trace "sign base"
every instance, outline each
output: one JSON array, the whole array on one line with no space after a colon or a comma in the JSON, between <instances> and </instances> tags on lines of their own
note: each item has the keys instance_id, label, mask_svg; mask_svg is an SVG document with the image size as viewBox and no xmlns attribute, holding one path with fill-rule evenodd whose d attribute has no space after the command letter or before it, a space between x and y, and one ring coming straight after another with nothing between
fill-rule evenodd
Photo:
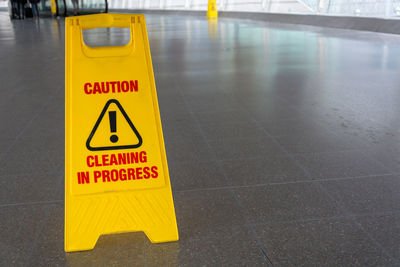
<instances>
[{"instance_id":1,"label":"sign base","mask_svg":"<svg viewBox=\"0 0 400 267\"><path fill-rule=\"evenodd\" d=\"M152 243L158 243L176 241L179 239L173 210L173 204L170 191L166 189L159 189L146 192L137 192L115 193L102 194L101 197L95 195L91 196L77 196L70 199L70 206L67 207L66 228L71 229L65 236L65 251L68 252L90 250L94 248L99 237L104 234L112 234L119 233L143 231Z\"/></svg>"}]
</instances>

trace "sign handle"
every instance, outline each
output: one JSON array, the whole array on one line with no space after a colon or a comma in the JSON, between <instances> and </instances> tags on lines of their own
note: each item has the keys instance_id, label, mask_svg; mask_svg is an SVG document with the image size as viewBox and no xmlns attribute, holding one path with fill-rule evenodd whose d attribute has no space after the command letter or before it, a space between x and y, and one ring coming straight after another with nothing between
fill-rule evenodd
<instances>
[{"instance_id":1,"label":"sign handle","mask_svg":"<svg viewBox=\"0 0 400 267\"><path fill-rule=\"evenodd\" d=\"M110 27L129 28L132 22L134 17L130 15L120 14L96 14L98 15L82 16L79 19L79 25L80 25L82 29L105 28Z\"/></svg>"},{"instance_id":2,"label":"sign handle","mask_svg":"<svg viewBox=\"0 0 400 267\"><path fill-rule=\"evenodd\" d=\"M134 51L135 45L135 30L140 30L140 27L136 27L140 22L140 17L126 14L96 14L98 15L81 16L78 20L78 25L80 29L80 35L81 47L84 54L88 57L94 58L97 57L123 57L128 55ZM82 30L92 29L97 28L110 28L108 27L130 28L130 40L126 45L120 46L91 47L87 46L84 41L82 34Z\"/></svg>"}]
</instances>

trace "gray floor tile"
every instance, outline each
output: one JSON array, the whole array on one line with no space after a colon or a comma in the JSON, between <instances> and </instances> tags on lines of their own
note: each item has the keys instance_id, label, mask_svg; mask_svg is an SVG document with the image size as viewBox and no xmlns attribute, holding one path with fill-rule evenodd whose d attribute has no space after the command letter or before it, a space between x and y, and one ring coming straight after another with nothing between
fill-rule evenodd
<instances>
[{"instance_id":1,"label":"gray floor tile","mask_svg":"<svg viewBox=\"0 0 400 267\"><path fill-rule=\"evenodd\" d=\"M7 115L0 119L3 125L6 125L6 127L1 127L0 132L0 137L5 140L9 139L13 139L21 133L21 132L26 126L32 118L32 116L26 117L28 116L16 114L18 115L16 115L8 113ZM4 142L6 141L1 141Z\"/></svg>"},{"instance_id":2,"label":"gray floor tile","mask_svg":"<svg viewBox=\"0 0 400 267\"><path fill-rule=\"evenodd\" d=\"M163 110L160 109L160 114L162 125L163 127L171 123L175 123L180 121L187 120L187 121L192 120L193 117L192 116L187 110L182 110L182 111L178 113L167 111L165 109Z\"/></svg>"},{"instance_id":3,"label":"gray floor tile","mask_svg":"<svg viewBox=\"0 0 400 267\"><path fill-rule=\"evenodd\" d=\"M9 150L8 149L15 143L15 138L9 138L5 137L0 139L0 151L4 152ZM1 158L1 154L0 156Z\"/></svg>"},{"instance_id":4,"label":"gray floor tile","mask_svg":"<svg viewBox=\"0 0 400 267\"><path fill-rule=\"evenodd\" d=\"M373 177L369 177L336 181L321 182L322 186L327 190L329 194L333 196L336 200L341 202L350 213L361 214L379 212L386 212L399 211L400 209L398 204L400 200L400 178L397 176L375 176Z\"/></svg>"},{"instance_id":5,"label":"gray floor tile","mask_svg":"<svg viewBox=\"0 0 400 267\"><path fill-rule=\"evenodd\" d=\"M274 94L260 87L256 87L258 91L252 94L244 94L240 92L234 96L240 104L252 117L260 122L267 122L272 121L294 119L300 115L299 112L295 111L283 101L278 98L274 96Z\"/></svg>"},{"instance_id":6,"label":"gray floor tile","mask_svg":"<svg viewBox=\"0 0 400 267\"><path fill-rule=\"evenodd\" d=\"M256 226L255 230L259 237L274 266L397 266L398 263L372 242L358 226L350 220L341 219L339 220L332 220L304 222L299 222Z\"/></svg>"},{"instance_id":7,"label":"gray floor tile","mask_svg":"<svg viewBox=\"0 0 400 267\"><path fill-rule=\"evenodd\" d=\"M34 172L59 172L64 170L64 152L61 148L56 151L34 152L35 153L28 152L27 153L23 147L19 147L13 146L10 150L0 161L0 175L20 174L24 174Z\"/></svg>"},{"instance_id":8,"label":"gray floor tile","mask_svg":"<svg viewBox=\"0 0 400 267\"><path fill-rule=\"evenodd\" d=\"M322 153L304 154L296 155L295 158L310 174L313 179L328 179L349 177L353 177L373 175L388 174L388 170L375 160L369 157L365 156L363 151L346 151L344 152Z\"/></svg>"},{"instance_id":9,"label":"gray floor tile","mask_svg":"<svg viewBox=\"0 0 400 267\"><path fill-rule=\"evenodd\" d=\"M266 261L251 231L244 226L231 226L227 225L211 229L205 228L201 229L195 234L191 235L181 232L181 236L179 242L168 243L164 244L152 244L147 241L146 252L146 262L148 266L268 266Z\"/></svg>"},{"instance_id":10,"label":"gray floor tile","mask_svg":"<svg viewBox=\"0 0 400 267\"><path fill-rule=\"evenodd\" d=\"M42 127L28 127L24 132L13 145L14 148L23 148L25 152L34 153L44 153L47 151L52 150L56 151L59 150L63 150L64 145L65 141L64 128L63 121L61 125L55 126L57 128L44 131Z\"/></svg>"},{"instance_id":11,"label":"gray floor tile","mask_svg":"<svg viewBox=\"0 0 400 267\"><path fill-rule=\"evenodd\" d=\"M224 178L224 176L217 163L211 161L209 162L200 162L196 163L188 162L181 162L171 161L169 165L169 169L171 180L172 187L174 191L191 190L204 188L208 188L223 187L228 185Z\"/></svg>"},{"instance_id":12,"label":"gray floor tile","mask_svg":"<svg viewBox=\"0 0 400 267\"><path fill-rule=\"evenodd\" d=\"M154 73L157 89L157 91L158 95L168 91L169 92L173 91L172 89L177 86L174 75L167 74L159 71L158 72L155 68ZM168 90L166 89L162 89L165 87L163 86L168 86Z\"/></svg>"},{"instance_id":13,"label":"gray floor tile","mask_svg":"<svg viewBox=\"0 0 400 267\"><path fill-rule=\"evenodd\" d=\"M40 137L44 135L50 136L52 134L56 135L60 135L63 139L65 130L64 114L64 110L63 103L58 107L56 108L48 106L36 117L29 124L19 138L24 138L36 136Z\"/></svg>"},{"instance_id":14,"label":"gray floor tile","mask_svg":"<svg viewBox=\"0 0 400 267\"><path fill-rule=\"evenodd\" d=\"M209 142L218 159L221 160L240 159L244 159L258 157L262 157L284 155L287 153L281 149L280 145L275 142L269 137L266 136L261 138L253 140L245 139L228 139Z\"/></svg>"},{"instance_id":15,"label":"gray floor tile","mask_svg":"<svg viewBox=\"0 0 400 267\"><path fill-rule=\"evenodd\" d=\"M191 104L197 101L206 104L210 99L213 101L219 101L231 104L233 104L234 100L229 92L225 89L223 87L224 84L220 82L216 82L205 86L202 82L202 84L193 84L189 87L181 88L182 94L188 103L191 108L193 108ZM194 109L192 111L201 112L201 110ZM234 107L230 107L231 110ZM208 112L214 112L213 110Z\"/></svg>"},{"instance_id":16,"label":"gray floor tile","mask_svg":"<svg viewBox=\"0 0 400 267\"><path fill-rule=\"evenodd\" d=\"M45 217L50 207L49 205L24 205L20 206L0 206L0 231L1 235L0 244L0 266L25 266L26 263L30 255L33 244L42 224L44 223Z\"/></svg>"},{"instance_id":17,"label":"gray floor tile","mask_svg":"<svg viewBox=\"0 0 400 267\"><path fill-rule=\"evenodd\" d=\"M26 203L31 202L52 201L57 187L63 179L64 175L59 173L51 172L50 173L42 172L32 173L9 175L4 175L0 176L0 205L5 204Z\"/></svg>"},{"instance_id":18,"label":"gray floor tile","mask_svg":"<svg viewBox=\"0 0 400 267\"><path fill-rule=\"evenodd\" d=\"M45 95L40 98L36 97L41 93L37 91L38 89L33 86L14 95L10 100L3 104L0 108L1 113L0 117L2 120L7 119L17 118L28 121L34 117L34 116L40 112L45 102L49 99L50 95Z\"/></svg>"},{"instance_id":19,"label":"gray floor tile","mask_svg":"<svg viewBox=\"0 0 400 267\"><path fill-rule=\"evenodd\" d=\"M181 192L174 192L174 200L179 232L186 235L190 235L197 232L201 229L211 229L220 226L245 225L245 220L231 192L226 189L219 189L215 190L205 190Z\"/></svg>"},{"instance_id":20,"label":"gray floor tile","mask_svg":"<svg viewBox=\"0 0 400 267\"><path fill-rule=\"evenodd\" d=\"M163 97L161 99L160 97L159 105L160 115L163 122L179 119L191 119L191 117L186 107L185 101L174 98L176 97L171 97L169 100Z\"/></svg>"},{"instance_id":21,"label":"gray floor tile","mask_svg":"<svg viewBox=\"0 0 400 267\"><path fill-rule=\"evenodd\" d=\"M209 75L208 80L204 80L203 72L181 72L177 73L178 79L178 83L181 93L186 97L192 97L196 95L201 95L207 92L208 94L213 93L217 91L221 88L221 83L218 81L222 78L217 75ZM207 72L206 75L210 72Z\"/></svg>"},{"instance_id":22,"label":"gray floor tile","mask_svg":"<svg viewBox=\"0 0 400 267\"><path fill-rule=\"evenodd\" d=\"M209 122L210 123L202 123L201 128L203 131L207 140L211 141L215 141L227 139L233 139L256 140L261 139L267 137L266 133L255 123L226 122L222 124Z\"/></svg>"},{"instance_id":23,"label":"gray floor tile","mask_svg":"<svg viewBox=\"0 0 400 267\"><path fill-rule=\"evenodd\" d=\"M290 153L313 153L334 152L348 150L357 147L354 147L340 139L339 137L327 131L322 130L318 132L311 131L309 132L305 132L300 135L286 135L276 136L275 138L284 148L284 149Z\"/></svg>"},{"instance_id":24,"label":"gray floor tile","mask_svg":"<svg viewBox=\"0 0 400 267\"><path fill-rule=\"evenodd\" d=\"M357 221L363 228L367 232L394 258L400 260L400 213L392 213L394 214L389 214L362 216L357 216Z\"/></svg>"},{"instance_id":25,"label":"gray floor tile","mask_svg":"<svg viewBox=\"0 0 400 267\"><path fill-rule=\"evenodd\" d=\"M295 184L286 184L266 186L261 186L242 188L238 188L234 190L237 194L240 201L247 215L252 223L257 224L261 224L269 222L292 221L316 218L324 218L344 215L337 206L335 202L328 198L324 193L319 190L319 187L312 183L297 183Z\"/></svg>"},{"instance_id":26,"label":"gray floor tile","mask_svg":"<svg viewBox=\"0 0 400 267\"><path fill-rule=\"evenodd\" d=\"M194 98L190 98L187 100L188 104L189 105L191 110L196 113L213 112L223 112L227 110L233 110L237 109L238 106L236 102L230 99L225 95L219 96L215 94L209 94L203 97L197 96Z\"/></svg>"},{"instance_id":27,"label":"gray floor tile","mask_svg":"<svg viewBox=\"0 0 400 267\"><path fill-rule=\"evenodd\" d=\"M202 124L211 122L217 124L232 123L237 122L248 123L252 123L253 121L248 113L242 110L238 109L235 109L231 110L226 110L218 112L210 112L196 113L195 115L199 122Z\"/></svg>"},{"instance_id":28,"label":"gray floor tile","mask_svg":"<svg viewBox=\"0 0 400 267\"><path fill-rule=\"evenodd\" d=\"M301 118L291 118L285 119L277 115L275 120L266 120L268 119L259 120L259 124L272 136L288 135L300 135L309 133L313 133L321 131L321 126L315 122L314 122L312 118L305 116Z\"/></svg>"},{"instance_id":29,"label":"gray floor tile","mask_svg":"<svg viewBox=\"0 0 400 267\"><path fill-rule=\"evenodd\" d=\"M201 139L193 139L192 141L186 140L184 142L181 140L176 140L175 138L171 139L165 138L165 145L167 156L168 161L178 161L176 162L187 161L195 162L208 161L215 159L214 158L213 154L208 145Z\"/></svg>"},{"instance_id":30,"label":"gray floor tile","mask_svg":"<svg viewBox=\"0 0 400 267\"><path fill-rule=\"evenodd\" d=\"M291 158L283 156L265 156L267 157L255 158L241 159L225 160L220 162L220 163L224 170L226 175L234 186L250 185L292 182L302 180L309 180L309 179L305 172L298 166L294 162Z\"/></svg>"},{"instance_id":31,"label":"gray floor tile","mask_svg":"<svg viewBox=\"0 0 400 267\"><path fill-rule=\"evenodd\" d=\"M203 140L203 138L198 126L197 122L193 119L178 119L180 120L173 121L169 121L164 125L163 130L164 138L167 139L167 138L173 140L178 136L180 141L189 143L193 141L194 140Z\"/></svg>"},{"instance_id":32,"label":"gray floor tile","mask_svg":"<svg viewBox=\"0 0 400 267\"><path fill-rule=\"evenodd\" d=\"M386 167L390 172L399 173L400 173L400 149L393 146L388 147L386 146L379 146L375 148L373 147L372 147L364 153L372 158L373 158L380 163Z\"/></svg>"},{"instance_id":33,"label":"gray floor tile","mask_svg":"<svg viewBox=\"0 0 400 267\"><path fill-rule=\"evenodd\" d=\"M364 140L369 143L376 145L392 143L398 143L399 141L398 134L392 129L379 123L381 121L374 121L368 115L364 114L371 111L366 108L362 109L362 112L353 110L348 107L333 110L327 114L323 121L320 122L328 129L341 136L349 138L352 137L357 137ZM379 112L374 111L373 113L378 114Z\"/></svg>"},{"instance_id":34,"label":"gray floor tile","mask_svg":"<svg viewBox=\"0 0 400 267\"><path fill-rule=\"evenodd\" d=\"M158 80L157 75L155 78L156 83L157 95L159 100L163 99L165 97L175 97L173 98L178 99L181 97L181 92L180 94L179 87L175 84L171 84L170 81L168 81Z\"/></svg>"}]
</instances>

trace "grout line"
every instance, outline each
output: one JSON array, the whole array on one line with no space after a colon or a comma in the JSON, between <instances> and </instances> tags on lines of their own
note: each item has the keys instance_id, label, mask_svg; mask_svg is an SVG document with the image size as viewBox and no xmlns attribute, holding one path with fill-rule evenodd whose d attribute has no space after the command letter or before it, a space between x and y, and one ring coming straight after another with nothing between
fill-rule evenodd
<instances>
[{"instance_id":1,"label":"grout line","mask_svg":"<svg viewBox=\"0 0 400 267\"><path fill-rule=\"evenodd\" d=\"M19 206L24 206L37 205L50 204L54 204L61 203L64 201L62 200L51 200L47 201L43 201L29 202L11 203L4 204L0 204L0 208L4 207Z\"/></svg>"},{"instance_id":2,"label":"grout line","mask_svg":"<svg viewBox=\"0 0 400 267\"><path fill-rule=\"evenodd\" d=\"M331 152L333 151L327 152L329 151L313 152L289 152L293 155L299 155L297 156L306 155L313 155L334 154L357 151L368 151L368 149L344 149ZM277 155L273 157L286 157L283 155ZM284 135L277 135L272 137L282 137ZM254 157L257 158L264 158L262 157Z\"/></svg>"},{"instance_id":3,"label":"grout line","mask_svg":"<svg viewBox=\"0 0 400 267\"><path fill-rule=\"evenodd\" d=\"M212 153L214 159L224 178L227 183L231 185L232 181L228 178L219 161L217 157L215 152L211 146L197 118L193 112L184 95L181 89L179 82L177 81L180 93L185 104L189 112L196 122L196 124L203 139L209 149ZM229 189L232 195L240 209L242 215L246 222L246 226L249 228L253 235L263 255L266 262L269 266L274 266L271 260L266 252L262 243L255 231L254 227L250 221L245 215L244 208L241 203L237 196L236 192L232 189Z\"/></svg>"},{"instance_id":4,"label":"grout line","mask_svg":"<svg viewBox=\"0 0 400 267\"><path fill-rule=\"evenodd\" d=\"M291 182L282 182L270 183L270 185L281 185L290 184L301 183L320 182L337 181L350 180L359 179L375 177L389 176L393 176L393 174L391 173L386 173L382 174L366 175L357 176L353 176L337 178L317 179L306 180L302 180Z\"/></svg>"},{"instance_id":5,"label":"grout line","mask_svg":"<svg viewBox=\"0 0 400 267\"><path fill-rule=\"evenodd\" d=\"M231 189L248 188L258 187L269 186L283 185L294 184L308 183L319 182L325 182L336 181L351 180L367 178L379 177L388 176L393 176L393 174L378 174L376 175L355 176L351 177L335 178L323 179L319 179L303 180L284 182L279 182L263 183L259 184L239 185L233 185L227 186L213 187L199 188L178 190L174 190L172 191L178 193L183 192L197 192L211 190Z\"/></svg>"},{"instance_id":6,"label":"grout line","mask_svg":"<svg viewBox=\"0 0 400 267\"><path fill-rule=\"evenodd\" d=\"M392 212L375 212L367 213L342 215L338 216L328 217L320 217L305 219L288 220L276 221L267 221L264 223L260 223L252 224L255 226L271 225L280 224L301 223L304 223L318 221L330 221L344 219L349 219L356 220L356 217L380 216L396 215L400 215L400 211L394 211Z\"/></svg>"},{"instance_id":7,"label":"grout line","mask_svg":"<svg viewBox=\"0 0 400 267\"><path fill-rule=\"evenodd\" d=\"M219 159L217 159L221 162L235 161L242 160L264 159L267 158L287 158L287 155L281 154L276 154L278 155L271 154L271 155L244 157L245 158L239 157ZM344 150L340 150L333 152L302 152L290 153L295 156L310 155L330 155L348 152L357 151L368 151L368 149L348 149ZM213 162L213 160L196 160L196 162L202 163ZM194 161L192 160L182 160L179 162L186 163L191 163ZM400 174L400 171L396 171L392 172L389 171L388 174ZM236 138L234 139L230 139L233 140L243 140L240 138ZM223 140L221 139L219 140L215 140L215 142ZM385 169L389 169L386 167L382 168ZM375 161L375 160L371 158L371 160ZM175 163L172 163L168 165L171 165ZM54 150L49 150L52 151Z\"/></svg>"},{"instance_id":8,"label":"grout line","mask_svg":"<svg viewBox=\"0 0 400 267\"><path fill-rule=\"evenodd\" d=\"M15 136L13 140L5 151L1 154L0 159L1 160L5 157L26 130L33 122L43 111L48 105L53 98L64 88L60 87L42 104L37 113L28 121L20 132Z\"/></svg>"},{"instance_id":9,"label":"grout line","mask_svg":"<svg viewBox=\"0 0 400 267\"><path fill-rule=\"evenodd\" d=\"M354 216L357 217L363 217L374 216L378 216L395 215L400 214L400 210L398 211L387 211L377 212L361 213L355 213Z\"/></svg>"},{"instance_id":10,"label":"grout line","mask_svg":"<svg viewBox=\"0 0 400 267\"><path fill-rule=\"evenodd\" d=\"M4 174L0 174L0 178L7 177L21 176L34 175L44 174L45 175L49 175L53 174L58 175L64 175L64 173L60 173L59 171L53 170L49 170L51 171L35 172L24 172L20 173Z\"/></svg>"},{"instance_id":11,"label":"grout line","mask_svg":"<svg viewBox=\"0 0 400 267\"><path fill-rule=\"evenodd\" d=\"M253 224L256 226L272 225L279 224L284 224L303 223L321 221L331 221L343 219L352 218L355 216L351 215L338 215L340 216L324 217L320 217L304 219L287 220L277 221L267 221L263 223L259 223Z\"/></svg>"}]
</instances>

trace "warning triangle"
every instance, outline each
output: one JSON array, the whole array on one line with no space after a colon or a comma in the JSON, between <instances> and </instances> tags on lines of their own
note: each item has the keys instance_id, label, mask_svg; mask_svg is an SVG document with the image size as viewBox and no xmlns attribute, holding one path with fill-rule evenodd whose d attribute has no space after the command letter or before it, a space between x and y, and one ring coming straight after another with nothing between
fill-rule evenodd
<instances>
[{"instance_id":1,"label":"warning triangle","mask_svg":"<svg viewBox=\"0 0 400 267\"><path fill-rule=\"evenodd\" d=\"M117 100L111 98L105 105L98 119L86 142L87 149L91 151L111 150L128 149L137 148L141 146L143 141L142 138L130 119L121 105Z\"/></svg>"}]
</instances>

